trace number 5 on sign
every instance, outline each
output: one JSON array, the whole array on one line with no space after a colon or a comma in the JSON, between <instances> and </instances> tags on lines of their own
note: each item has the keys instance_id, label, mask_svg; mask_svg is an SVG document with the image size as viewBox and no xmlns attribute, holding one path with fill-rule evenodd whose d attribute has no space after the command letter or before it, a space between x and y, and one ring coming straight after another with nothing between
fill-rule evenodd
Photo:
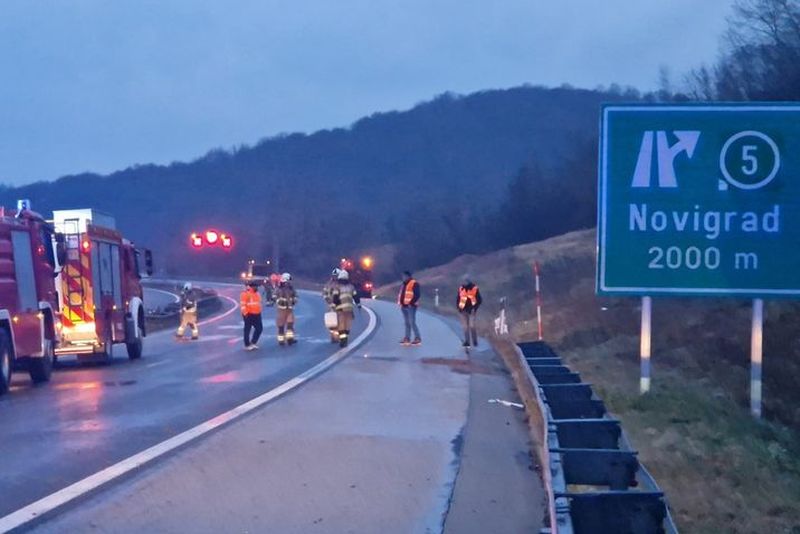
<instances>
[{"instance_id":1,"label":"number 5 on sign","mask_svg":"<svg viewBox=\"0 0 800 534\"><path fill-rule=\"evenodd\" d=\"M742 166L742 170L746 175L751 176L755 175L758 170L758 160L754 154L757 150L757 146L751 145L744 145L742 148L742 160L747 163Z\"/></svg>"}]
</instances>

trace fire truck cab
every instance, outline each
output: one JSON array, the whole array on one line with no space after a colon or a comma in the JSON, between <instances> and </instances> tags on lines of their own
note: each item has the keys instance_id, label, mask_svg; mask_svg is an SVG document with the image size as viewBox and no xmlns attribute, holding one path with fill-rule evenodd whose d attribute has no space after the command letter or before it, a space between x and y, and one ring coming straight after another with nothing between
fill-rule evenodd
<instances>
[{"instance_id":1,"label":"fire truck cab","mask_svg":"<svg viewBox=\"0 0 800 534\"><path fill-rule=\"evenodd\" d=\"M7 392L10 386L12 372L16 369L27 369L34 383L48 381L51 374L57 337L56 331L58 304L55 276L59 266L58 250L63 251L51 225L38 214L30 210L28 201L19 201L17 211L0 209L0 394Z\"/></svg>"},{"instance_id":2,"label":"fire truck cab","mask_svg":"<svg viewBox=\"0 0 800 534\"><path fill-rule=\"evenodd\" d=\"M57 331L58 339L55 355L76 354L82 360L96 360L107 361L113 358L115 344L126 344L129 359L139 359L142 354L145 331L145 314L141 279L152 274L152 258L149 251L137 249L116 230L114 218L92 209L58 210L53 213L55 229L63 236L65 255L64 263L56 281L61 309Z\"/></svg>"}]
</instances>

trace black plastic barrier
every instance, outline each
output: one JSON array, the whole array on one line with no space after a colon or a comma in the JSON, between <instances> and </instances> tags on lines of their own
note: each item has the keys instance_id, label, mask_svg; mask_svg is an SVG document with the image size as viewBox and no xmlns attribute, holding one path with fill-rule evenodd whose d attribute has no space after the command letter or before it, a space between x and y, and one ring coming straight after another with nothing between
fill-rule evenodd
<instances>
[{"instance_id":1,"label":"black plastic barrier","mask_svg":"<svg viewBox=\"0 0 800 534\"><path fill-rule=\"evenodd\" d=\"M545 422L546 456L550 465L546 482L553 486L548 489L551 526L541 531L562 534L656 534L677 532L664 495L652 477L638 460L636 451L631 448L619 421L609 415L602 400L596 397L591 385L582 381L581 376L564 365L560 357L545 342L518 343L520 352L528 366Z\"/></svg>"}]
</instances>

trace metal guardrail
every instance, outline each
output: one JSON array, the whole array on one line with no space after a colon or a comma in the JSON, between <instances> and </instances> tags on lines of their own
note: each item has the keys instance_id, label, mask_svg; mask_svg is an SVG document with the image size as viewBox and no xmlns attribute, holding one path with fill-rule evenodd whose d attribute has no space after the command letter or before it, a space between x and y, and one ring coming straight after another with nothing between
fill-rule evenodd
<instances>
[{"instance_id":1,"label":"metal guardrail","mask_svg":"<svg viewBox=\"0 0 800 534\"><path fill-rule=\"evenodd\" d=\"M550 524L542 533L575 534L676 534L677 530L670 514L666 498L651 475L639 461L618 420L609 415L603 402L594 394L591 385L582 381L579 375L565 366L558 355L545 342L518 343L518 353L534 390L543 420L541 432L544 465L543 475L548 501Z\"/></svg>"}]
</instances>

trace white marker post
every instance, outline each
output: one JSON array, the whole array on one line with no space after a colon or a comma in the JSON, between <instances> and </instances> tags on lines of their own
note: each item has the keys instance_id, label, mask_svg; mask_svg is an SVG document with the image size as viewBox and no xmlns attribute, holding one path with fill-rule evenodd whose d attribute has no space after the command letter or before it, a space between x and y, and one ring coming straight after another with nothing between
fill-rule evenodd
<instances>
[{"instance_id":1,"label":"white marker post","mask_svg":"<svg viewBox=\"0 0 800 534\"><path fill-rule=\"evenodd\" d=\"M435 292L434 303L436 308L440 307L439 306L439 289L437 288L436 287Z\"/></svg>"},{"instance_id":2,"label":"white marker post","mask_svg":"<svg viewBox=\"0 0 800 534\"><path fill-rule=\"evenodd\" d=\"M642 297L641 314L640 358L640 393L645 394L650 391L651 375L651 340L652 306L652 297L648 296Z\"/></svg>"},{"instance_id":3,"label":"white marker post","mask_svg":"<svg viewBox=\"0 0 800 534\"><path fill-rule=\"evenodd\" d=\"M753 299L753 305L751 331L751 381L750 385L751 411L752 415L757 418L761 418L762 414L762 370L763 348L763 299Z\"/></svg>"},{"instance_id":4,"label":"white marker post","mask_svg":"<svg viewBox=\"0 0 800 534\"><path fill-rule=\"evenodd\" d=\"M538 262L534 262L535 289L536 295L536 306L537 322L538 340L541 341L543 340L542 305L540 279L540 271Z\"/></svg>"}]
</instances>

